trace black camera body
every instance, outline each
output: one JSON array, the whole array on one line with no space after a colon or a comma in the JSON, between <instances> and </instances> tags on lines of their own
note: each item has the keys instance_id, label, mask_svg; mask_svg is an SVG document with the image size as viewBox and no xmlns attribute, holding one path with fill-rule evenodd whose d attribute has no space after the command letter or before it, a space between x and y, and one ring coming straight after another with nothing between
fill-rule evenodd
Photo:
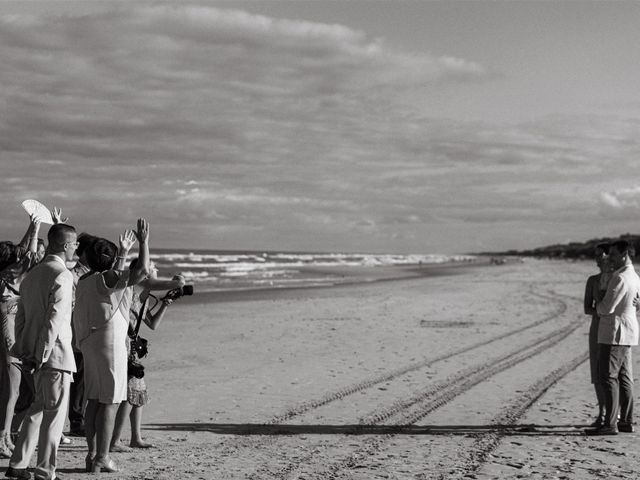
<instances>
[{"instance_id":1,"label":"black camera body","mask_svg":"<svg viewBox=\"0 0 640 480\"><path fill-rule=\"evenodd\" d=\"M145 357L148 353L148 341L142 337L137 335L130 340L130 352L128 360L128 375L131 377L140 378L144 378L144 366L137 359Z\"/></svg>"},{"instance_id":2,"label":"black camera body","mask_svg":"<svg viewBox=\"0 0 640 480\"><path fill-rule=\"evenodd\" d=\"M165 298L168 298L174 300L183 296L189 296L193 295L194 289L193 285L183 285L185 286L175 288L170 290L166 293Z\"/></svg>"},{"instance_id":3,"label":"black camera body","mask_svg":"<svg viewBox=\"0 0 640 480\"><path fill-rule=\"evenodd\" d=\"M136 353L137 358L144 358L148 353L148 342L144 337L137 336L131 340L131 351Z\"/></svg>"}]
</instances>

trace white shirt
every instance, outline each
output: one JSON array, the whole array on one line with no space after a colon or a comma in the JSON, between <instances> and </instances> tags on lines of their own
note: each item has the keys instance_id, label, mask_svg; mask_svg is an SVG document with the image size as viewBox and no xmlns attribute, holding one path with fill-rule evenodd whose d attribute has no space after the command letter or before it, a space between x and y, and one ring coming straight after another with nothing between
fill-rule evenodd
<instances>
[{"instance_id":1,"label":"white shirt","mask_svg":"<svg viewBox=\"0 0 640 480\"><path fill-rule=\"evenodd\" d=\"M640 295L640 280L629 260L627 264L614 272L608 284L606 293L602 301L597 304L596 309L600 317L598 336L598 343L610 345L638 345L639 329L636 314L636 308L633 304L634 298Z\"/></svg>"}]
</instances>

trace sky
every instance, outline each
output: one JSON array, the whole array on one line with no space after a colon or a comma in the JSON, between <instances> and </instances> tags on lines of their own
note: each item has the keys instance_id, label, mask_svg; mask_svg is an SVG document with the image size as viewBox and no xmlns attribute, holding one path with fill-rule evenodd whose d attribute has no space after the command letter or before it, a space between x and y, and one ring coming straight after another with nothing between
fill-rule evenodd
<instances>
[{"instance_id":1,"label":"sky","mask_svg":"<svg viewBox=\"0 0 640 480\"><path fill-rule=\"evenodd\" d=\"M151 246L169 248L408 253L458 253L519 249L640 231L636 221L640 211L640 2L542 2L304 1L226 1L222 2L0 2L0 188L2 239L19 240L29 220L19 204L30 197L62 209L77 229L114 239L141 215L151 222Z\"/></svg>"}]
</instances>

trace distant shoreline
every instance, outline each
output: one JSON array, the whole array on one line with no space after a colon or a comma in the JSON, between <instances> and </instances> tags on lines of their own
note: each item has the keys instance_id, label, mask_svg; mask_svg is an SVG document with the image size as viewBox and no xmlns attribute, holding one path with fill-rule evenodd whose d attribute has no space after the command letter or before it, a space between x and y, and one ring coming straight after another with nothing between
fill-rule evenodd
<instances>
[{"instance_id":1,"label":"distant shoreline","mask_svg":"<svg viewBox=\"0 0 640 480\"><path fill-rule=\"evenodd\" d=\"M301 291L312 295L325 296L325 292L332 289L355 286L362 286L375 283L405 281L419 278L458 275L477 268L484 268L493 264L490 256L479 255L474 262L450 262L442 264L404 265L396 266L348 268L318 267L311 267L305 271L321 271L325 273L329 270L334 275L342 273L345 279L328 284L297 286L263 287L196 292L190 297L183 297L179 302L191 304L202 304L224 302L237 302L300 297Z\"/></svg>"}]
</instances>

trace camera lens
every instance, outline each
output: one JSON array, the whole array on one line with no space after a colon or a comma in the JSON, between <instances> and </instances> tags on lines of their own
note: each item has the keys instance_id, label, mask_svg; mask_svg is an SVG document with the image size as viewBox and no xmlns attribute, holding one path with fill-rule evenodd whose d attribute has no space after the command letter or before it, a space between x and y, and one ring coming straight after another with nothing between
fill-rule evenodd
<instances>
[{"instance_id":1,"label":"camera lens","mask_svg":"<svg viewBox=\"0 0 640 480\"><path fill-rule=\"evenodd\" d=\"M182 287L182 295L190 296L193 295L194 289L193 285L186 285Z\"/></svg>"}]
</instances>

